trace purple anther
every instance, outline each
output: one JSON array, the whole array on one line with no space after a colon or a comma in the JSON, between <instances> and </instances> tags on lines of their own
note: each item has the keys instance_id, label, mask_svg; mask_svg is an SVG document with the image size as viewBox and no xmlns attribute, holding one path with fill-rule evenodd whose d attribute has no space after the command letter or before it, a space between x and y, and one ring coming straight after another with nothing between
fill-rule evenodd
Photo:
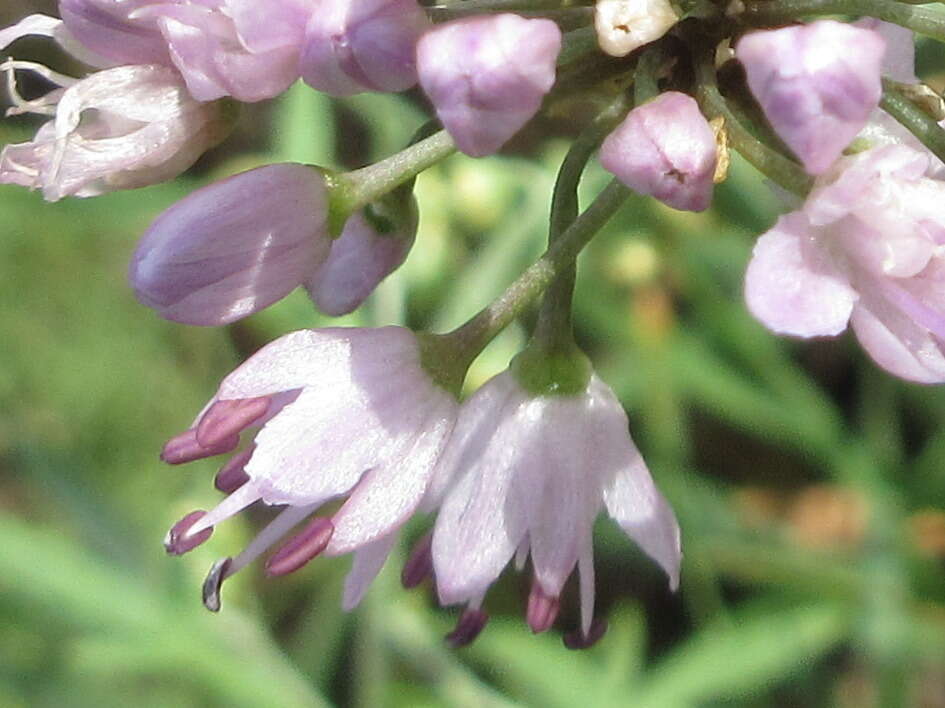
<instances>
[{"instance_id":1,"label":"purple anther","mask_svg":"<svg viewBox=\"0 0 945 708\"><path fill-rule=\"evenodd\" d=\"M462 614L453 631L445 636L445 641L453 648L460 648L468 645L474 641L488 622L489 616L484 610L480 609L467 608Z\"/></svg>"},{"instance_id":2,"label":"purple anther","mask_svg":"<svg viewBox=\"0 0 945 708\"><path fill-rule=\"evenodd\" d=\"M213 526L190 536L187 531L206 515L207 511L197 510L188 514L170 528L163 542L166 552L171 555L181 555L190 551L208 540L213 532Z\"/></svg>"},{"instance_id":3,"label":"purple anther","mask_svg":"<svg viewBox=\"0 0 945 708\"><path fill-rule=\"evenodd\" d=\"M203 447L210 447L235 435L238 436L241 431L265 415L271 402L271 397L264 396L256 398L228 400L219 400L215 402L201 419L196 428L196 441Z\"/></svg>"},{"instance_id":4,"label":"purple anther","mask_svg":"<svg viewBox=\"0 0 945 708\"><path fill-rule=\"evenodd\" d=\"M223 581L228 577L228 572L232 559L228 557L214 562L204 582L202 589L202 597L204 606L209 610L213 612L218 612L221 606L220 597L220 592Z\"/></svg>"},{"instance_id":5,"label":"purple anther","mask_svg":"<svg viewBox=\"0 0 945 708\"><path fill-rule=\"evenodd\" d=\"M568 633L563 636L563 642L566 648L573 650L577 650L586 649L592 646L603 637L607 630L608 626L606 620L600 619L594 619L586 636L580 628Z\"/></svg>"},{"instance_id":6,"label":"purple anther","mask_svg":"<svg viewBox=\"0 0 945 708\"><path fill-rule=\"evenodd\" d=\"M410 589L416 587L425 579L432 574L433 564L431 551L432 541L432 532L422 537L414 546L402 570L401 579L404 589Z\"/></svg>"},{"instance_id":7,"label":"purple anther","mask_svg":"<svg viewBox=\"0 0 945 708\"><path fill-rule=\"evenodd\" d=\"M538 582L534 581L529 595L526 616L526 620L533 633L541 633L551 628L557 617L560 606L559 598L546 594Z\"/></svg>"},{"instance_id":8,"label":"purple anther","mask_svg":"<svg viewBox=\"0 0 945 708\"><path fill-rule=\"evenodd\" d=\"M244 450L231 456L218 472L214 480L214 485L216 489L226 494L230 494L245 484L250 479L244 469L256 447L252 445Z\"/></svg>"},{"instance_id":9,"label":"purple anther","mask_svg":"<svg viewBox=\"0 0 945 708\"><path fill-rule=\"evenodd\" d=\"M190 429L172 438L166 443L160 454L160 459L169 464L181 464L226 453L236 448L239 443L239 436L235 435L219 441L213 446L201 446L197 439L195 430Z\"/></svg>"},{"instance_id":10,"label":"purple anther","mask_svg":"<svg viewBox=\"0 0 945 708\"><path fill-rule=\"evenodd\" d=\"M325 517L318 517L309 523L303 531L292 538L277 551L266 563L266 571L269 576L280 576L296 571L322 552L328 544L334 531L334 527L330 519Z\"/></svg>"}]
</instances>

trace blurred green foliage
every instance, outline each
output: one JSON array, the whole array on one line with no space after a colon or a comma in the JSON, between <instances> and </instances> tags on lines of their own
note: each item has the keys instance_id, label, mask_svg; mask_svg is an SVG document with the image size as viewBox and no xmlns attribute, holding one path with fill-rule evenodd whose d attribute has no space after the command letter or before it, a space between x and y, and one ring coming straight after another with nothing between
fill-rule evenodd
<instances>
[{"instance_id":1,"label":"blurred green foliage","mask_svg":"<svg viewBox=\"0 0 945 708\"><path fill-rule=\"evenodd\" d=\"M754 236L772 223L777 206L756 174L737 160L712 213L686 216L641 199L630 203L581 257L576 321L579 339L629 410L634 436L680 518L685 556L681 591L671 596L661 573L607 521L598 530L599 597L612 625L606 638L586 653L568 653L554 633L532 637L521 618L528 580L508 573L487 598L494 619L473 647L453 652L440 641L455 613L437 608L428 587L408 593L398 587L399 551L355 614L340 613L340 586L349 559L320 559L292 577L267 581L255 566L227 584L223 612L211 616L200 605L199 586L210 561L241 547L266 517L265 508L226 523L207 544L179 560L164 557L163 531L188 510L213 506L212 461L169 469L156 459L163 440L187 426L224 374L258 346L291 329L327 324L300 293L228 330L171 325L135 302L124 275L137 236L160 210L209 179L277 159L335 164L387 155L404 144L424 116L403 97L364 97L334 102L297 86L260 120L272 127L269 139L248 154L218 150L199 176L135 192L49 204L21 189L0 186L0 294L0 706L11 706L603 706L945 706L945 393L892 380L872 366L847 339L807 343L777 340L747 316L739 285ZM402 323L441 331L459 324L496 295L544 246L550 190L566 143L552 141L534 158L450 159L417 180L422 229L408 263L344 324ZM470 390L503 368L524 342L528 326L514 325L484 353L469 376ZM0 124L0 143L25 139L28 126ZM585 200L605 182L597 167L584 178ZM415 539L430 523L419 518L407 534ZM574 623L575 608L567 605L561 624Z\"/></svg>"}]
</instances>

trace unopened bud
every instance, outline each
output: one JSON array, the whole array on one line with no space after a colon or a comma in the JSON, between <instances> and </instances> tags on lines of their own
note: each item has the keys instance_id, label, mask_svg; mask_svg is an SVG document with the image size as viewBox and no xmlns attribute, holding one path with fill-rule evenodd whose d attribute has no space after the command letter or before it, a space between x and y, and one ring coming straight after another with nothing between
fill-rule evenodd
<instances>
[{"instance_id":1,"label":"unopened bud","mask_svg":"<svg viewBox=\"0 0 945 708\"><path fill-rule=\"evenodd\" d=\"M660 38L680 19L667 0L598 0L595 11L595 27L601 49L612 56L622 57L636 49Z\"/></svg>"}]
</instances>

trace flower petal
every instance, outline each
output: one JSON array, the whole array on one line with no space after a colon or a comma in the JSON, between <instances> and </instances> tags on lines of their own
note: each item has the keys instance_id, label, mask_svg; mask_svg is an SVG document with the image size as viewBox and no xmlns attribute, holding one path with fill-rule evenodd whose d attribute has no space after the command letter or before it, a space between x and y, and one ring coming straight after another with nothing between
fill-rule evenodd
<instances>
[{"instance_id":1,"label":"flower petal","mask_svg":"<svg viewBox=\"0 0 945 708\"><path fill-rule=\"evenodd\" d=\"M345 579L342 607L345 611L350 611L358 605L371 584L384 565L397 539L397 533L392 533L359 548L354 554L354 559L351 569Z\"/></svg>"}]
</instances>

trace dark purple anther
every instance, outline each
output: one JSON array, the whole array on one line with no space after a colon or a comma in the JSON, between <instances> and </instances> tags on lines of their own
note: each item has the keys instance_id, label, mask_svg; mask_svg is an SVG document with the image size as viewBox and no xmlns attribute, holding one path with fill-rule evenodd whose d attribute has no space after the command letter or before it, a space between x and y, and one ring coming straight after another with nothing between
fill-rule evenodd
<instances>
[{"instance_id":1,"label":"dark purple anther","mask_svg":"<svg viewBox=\"0 0 945 708\"><path fill-rule=\"evenodd\" d=\"M574 650L586 649L592 646L603 637L607 630L608 625L605 619L595 619L592 623L589 631L586 636L580 629L568 633L563 636L563 642L566 648Z\"/></svg>"},{"instance_id":2,"label":"dark purple anther","mask_svg":"<svg viewBox=\"0 0 945 708\"><path fill-rule=\"evenodd\" d=\"M209 610L213 612L218 612L221 606L220 597L220 592L222 583L228 575L228 571L231 563L231 558L228 557L217 561L213 564L204 582L202 589L202 597L204 606Z\"/></svg>"},{"instance_id":3,"label":"dark purple anther","mask_svg":"<svg viewBox=\"0 0 945 708\"><path fill-rule=\"evenodd\" d=\"M221 467L214 480L214 485L216 489L226 494L232 493L238 489L250 479L243 469L255 450L255 446L249 446L244 450L235 454Z\"/></svg>"},{"instance_id":4,"label":"dark purple anther","mask_svg":"<svg viewBox=\"0 0 945 708\"><path fill-rule=\"evenodd\" d=\"M526 621L534 633L541 633L551 628L557 617L560 605L558 598L546 594L538 582L534 581L530 592L526 614Z\"/></svg>"},{"instance_id":5,"label":"dark purple anther","mask_svg":"<svg viewBox=\"0 0 945 708\"><path fill-rule=\"evenodd\" d=\"M181 464L226 453L236 448L239 443L239 436L235 435L219 441L213 446L203 446L198 443L195 430L191 429L174 437L166 443L160 455L161 460L169 464Z\"/></svg>"},{"instance_id":6,"label":"dark purple anther","mask_svg":"<svg viewBox=\"0 0 945 708\"><path fill-rule=\"evenodd\" d=\"M187 536L187 531L206 515L207 511L197 510L187 515L171 527L164 539L164 546L168 554L175 555L181 555L190 551L205 542L213 534L213 526L191 536Z\"/></svg>"},{"instance_id":7,"label":"dark purple anther","mask_svg":"<svg viewBox=\"0 0 945 708\"><path fill-rule=\"evenodd\" d=\"M432 533L428 533L415 544L402 570L401 579L404 588L409 589L416 587L426 578L432 574L433 567L431 550L432 544Z\"/></svg>"},{"instance_id":8,"label":"dark purple anther","mask_svg":"<svg viewBox=\"0 0 945 708\"><path fill-rule=\"evenodd\" d=\"M256 398L228 400L217 400L202 417L196 428L196 441L203 447L211 447L238 434L244 429L265 415L271 402L271 397L265 396Z\"/></svg>"},{"instance_id":9,"label":"dark purple anther","mask_svg":"<svg viewBox=\"0 0 945 708\"><path fill-rule=\"evenodd\" d=\"M475 640L487 623L489 618L488 614L483 610L479 609L467 608L462 614L453 631L446 635L444 640L453 648L460 648L466 646Z\"/></svg>"},{"instance_id":10,"label":"dark purple anther","mask_svg":"<svg viewBox=\"0 0 945 708\"><path fill-rule=\"evenodd\" d=\"M310 522L303 531L292 538L275 553L266 563L266 571L269 576L280 576L296 571L322 552L328 544L334 531L334 526L329 518L319 517Z\"/></svg>"}]
</instances>

